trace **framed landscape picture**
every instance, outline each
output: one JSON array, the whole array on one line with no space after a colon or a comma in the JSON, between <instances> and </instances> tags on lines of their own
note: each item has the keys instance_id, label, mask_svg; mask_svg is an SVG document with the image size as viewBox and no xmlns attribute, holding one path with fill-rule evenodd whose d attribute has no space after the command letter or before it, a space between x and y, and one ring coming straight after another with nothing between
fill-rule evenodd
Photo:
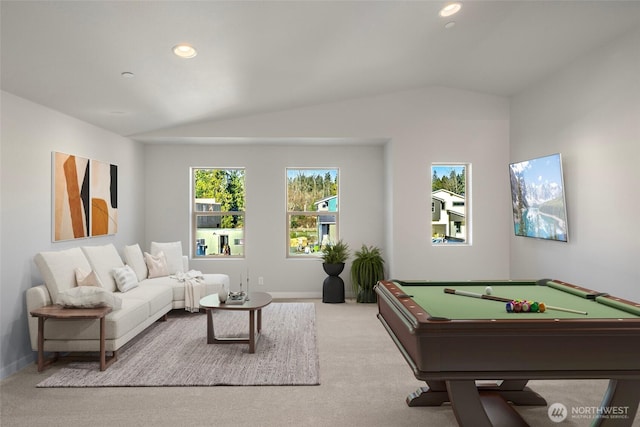
<instances>
[{"instance_id":1,"label":"framed landscape picture","mask_svg":"<svg viewBox=\"0 0 640 427\"><path fill-rule=\"evenodd\" d=\"M509 167L513 213L513 223L515 235L527 237L567 242L568 236L567 218L561 155L557 153L547 156L519 162L511 163Z\"/></svg>"}]
</instances>

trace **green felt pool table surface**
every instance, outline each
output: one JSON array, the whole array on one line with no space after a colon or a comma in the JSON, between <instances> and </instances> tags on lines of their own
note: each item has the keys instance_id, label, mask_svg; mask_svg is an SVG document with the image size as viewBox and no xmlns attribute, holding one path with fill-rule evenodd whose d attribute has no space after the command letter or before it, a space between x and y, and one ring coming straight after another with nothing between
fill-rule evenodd
<instances>
[{"instance_id":1,"label":"green felt pool table surface","mask_svg":"<svg viewBox=\"0 0 640 427\"><path fill-rule=\"evenodd\" d=\"M375 289L378 299L378 317L418 379L428 384L408 396L406 401L409 406L436 406L449 401L459 424L464 427L506 425L511 427L528 425L505 403L499 411L493 411L484 399L497 395L505 402L521 405L547 405L545 399L525 386L530 379L562 379L605 378L610 380L600 407L623 407L628 409L629 417L624 420L598 418L592 425L602 427L631 427L640 401L640 304L557 280L544 279L535 281L476 281L452 282L385 280L378 282ZM482 296L487 286L492 286L491 297L526 300L545 303L547 310L541 313L508 313L505 301L495 301ZM488 388L477 386L476 381L503 380ZM586 313L566 312L562 308ZM476 295L460 295L460 291Z\"/></svg>"},{"instance_id":2,"label":"green felt pool table surface","mask_svg":"<svg viewBox=\"0 0 640 427\"><path fill-rule=\"evenodd\" d=\"M586 295L597 295L561 282L541 281L542 285L532 281L433 282L407 281L394 280L393 282L403 294L409 295L414 302L425 310L431 318L442 318L460 320L493 319L526 320L571 319L597 319L639 318L640 308L636 306L638 313L620 309L615 299L604 297L590 300ZM492 286L492 295L506 298L542 302L550 306L586 312L587 315L550 309L542 313L508 313L504 302L445 293L445 288L453 289L480 294L484 294L487 286Z\"/></svg>"}]
</instances>

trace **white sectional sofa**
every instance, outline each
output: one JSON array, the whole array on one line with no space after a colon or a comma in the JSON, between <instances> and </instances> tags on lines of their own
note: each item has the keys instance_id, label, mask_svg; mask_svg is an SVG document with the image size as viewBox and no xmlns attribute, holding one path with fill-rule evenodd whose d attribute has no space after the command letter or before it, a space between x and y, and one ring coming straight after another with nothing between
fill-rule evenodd
<instances>
[{"instance_id":1,"label":"white sectional sofa","mask_svg":"<svg viewBox=\"0 0 640 427\"><path fill-rule=\"evenodd\" d=\"M106 316L106 331L105 350L116 355L120 348L154 322L164 317L170 310L185 308L185 282L180 280L188 271L188 258L183 256L180 242L162 243L153 242L150 253L143 253L138 245L126 246L123 251L124 262L114 245L92 246L36 254L35 261L46 284L29 288L26 293L27 314L37 308L56 303L68 306L70 300L74 302L85 298L86 291L95 291L104 303L113 307L113 311ZM99 351L99 320L69 320L47 319L44 330L44 352L88 352ZM198 279L196 298L218 292L222 285L229 289L229 277L225 274L201 274ZM38 351L38 319L30 316L28 322L32 349ZM152 265L150 273L145 257L151 262L160 260L160 266L167 270L157 270L158 265ZM119 273L117 282L114 275L117 271L125 273L127 280L123 280ZM96 299L89 296L94 304ZM86 286L87 282L94 286Z\"/></svg>"}]
</instances>

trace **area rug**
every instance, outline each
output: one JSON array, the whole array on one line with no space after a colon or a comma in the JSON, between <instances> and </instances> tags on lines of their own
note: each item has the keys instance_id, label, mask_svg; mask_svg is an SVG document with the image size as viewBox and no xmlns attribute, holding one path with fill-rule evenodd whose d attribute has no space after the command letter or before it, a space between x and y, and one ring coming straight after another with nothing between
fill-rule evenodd
<instances>
[{"instance_id":1,"label":"area rug","mask_svg":"<svg viewBox=\"0 0 640 427\"><path fill-rule=\"evenodd\" d=\"M156 386L208 386L319 385L319 361L316 336L315 307L312 303L273 303L262 309L262 332L257 344L255 354L248 353L248 344L206 344L206 315L202 313L171 312L167 321L155 323L120 350L117 360L104 372L100 372L98 362L72 362L60 369L36 386L41 388L64 387L133 387ZM245 311L226 311L213 312L215 332L217 337L233 337L248 336L249 314Z\"/></svg>"}]
</instances>

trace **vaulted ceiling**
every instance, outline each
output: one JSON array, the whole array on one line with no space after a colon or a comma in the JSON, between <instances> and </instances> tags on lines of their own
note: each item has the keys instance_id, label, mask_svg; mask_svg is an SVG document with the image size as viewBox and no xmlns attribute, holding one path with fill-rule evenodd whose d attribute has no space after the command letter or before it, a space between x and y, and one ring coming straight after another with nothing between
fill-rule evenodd
<instances>
[{"instance_id":1,"label":"vaulted ceiling","mask_svg":"<svg viewBox=\"0 0 640 427\"><path fill-rule=\"evenodd\" d=\"M445 1L7 1L1 1L1 89L120 134L129 136L199 121L223 119L433 85L446 86L504 96L516 94L584 53L640 26L640 1L462 1L462 11L447 19L438 15ZM193 59L181 59L172 54L172 47L181 42L191 43L199 52Z\"/></svg>"}]
</instances>

